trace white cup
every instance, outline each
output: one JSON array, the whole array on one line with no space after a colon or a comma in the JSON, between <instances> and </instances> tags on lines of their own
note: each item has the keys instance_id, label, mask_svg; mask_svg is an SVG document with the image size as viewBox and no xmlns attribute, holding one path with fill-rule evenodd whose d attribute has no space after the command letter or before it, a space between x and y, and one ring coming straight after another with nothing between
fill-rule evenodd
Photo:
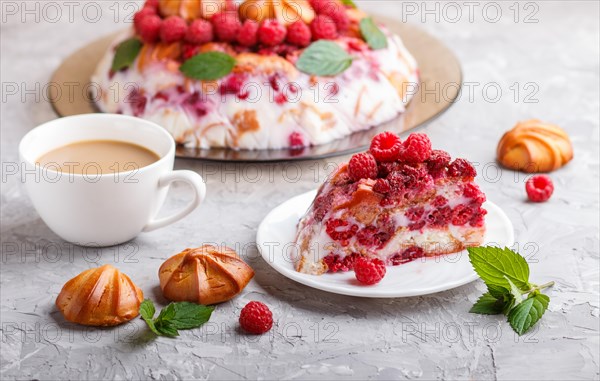
<instances>
[{"instance_id":1,"label":"white cup","mask_svg":"<svg viewBox=\"0 0 600 381\"><path fill-rule=\"evenodd\" d=\"M206 189L202 176L192 171L184 170L173 171L175 152L175 141L165 129L154 123L138 118L112 114L87 114L56 119L41 125L26 134L19 144L19 154L22 165L23 181L36 210L52 231L65 240L84 246L111 246L131 240L141 232L146 232L166 226L180 220L198 207L205 197ZM52 165L40 166L35 163L44 154L63 145L88 140L113 140L133 143L149 149L159 155L159 160L145 167L123 172L98 174L98 168L92 165L87 167L86 174L77 174L58 171L58 167ZM155 218L164 202L171 183L179 181L189 184L193 190L193 200L181 210L170 216L159 219Z\"/></svg>"}]
</instances>

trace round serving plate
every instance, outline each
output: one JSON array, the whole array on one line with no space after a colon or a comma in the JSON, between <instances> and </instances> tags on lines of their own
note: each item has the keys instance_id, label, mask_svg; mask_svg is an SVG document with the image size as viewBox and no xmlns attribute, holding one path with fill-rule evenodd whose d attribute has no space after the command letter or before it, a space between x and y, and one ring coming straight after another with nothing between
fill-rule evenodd
<instances>
[{"instance_id":1,"label":"round serving plate","mask_svg":"<svg viewBox=\"0 0 600 381\"><path fill-rule=\"evenodd\" d=\"M462 74L459 62L455 56L442 42L414 25L402 23L396 20L377 16L376 19L402 38L405 45L417 61L420 73L419 91L414 95L405 113L391 121L367 130L354 133L346 137L326 144L298 149L264 150L251 151L216 148L208 149L190 148L179 146L176 153L177 157L217 161L246 162L262 162L319 159L349 154L366 149L375 135L383 131L392 131L400 134L422 126L439 116L452 105L459 95L462 82ZM52 86L48 87L50 100L54 109L59 116L66 116L99 112L89 94L91 77L98 63L112 42L117 37L116 33L99 39L76 51L65 60L54 73L51 80ZM443 89L443 93L425 96L423 89Z\"/></svg>"},{"instance_id":2,"label":"round serving plate","mask_svg":"<svg viewBox=\"0 0 600 381\"><path fill-rule=\"evenodd\" d=\"M296 272L291 256L296 234L297 223L310 206L317 192L316 190L291 198L272 210L261 223L258 229L256 241L263 259L279 273L288 278L305 285L328 292L361 297L382 298L419 296L448 290L469 283L479 278L470 264L467 251L435 257L418 259L402 265L387 267L384 279L378 284L371 286L363 286L356 280L353 272L329 273L317 276ZM514 230L511 222L504 212L496 205L488 201L483 205L488 212L486 216L486 231L483 244L501 247L511 247L514 243Z\"/></svg>"}]
</instances>

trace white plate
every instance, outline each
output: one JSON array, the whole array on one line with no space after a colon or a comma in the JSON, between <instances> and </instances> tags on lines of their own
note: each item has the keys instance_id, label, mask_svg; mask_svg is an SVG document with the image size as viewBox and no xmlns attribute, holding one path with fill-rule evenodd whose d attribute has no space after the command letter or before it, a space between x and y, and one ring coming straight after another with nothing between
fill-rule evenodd
<instances>
[{"instance_id":1,"label":"white plate","mask_svg":"<svg viewBox=\"0 0 600 381\"><path fill-rule=\"evenodd\" d=\"M478 278L469 261L467 251L437 257L420 259L401 265L387 267L386 277L378 284L371 286L360 285L356 280L352 271L343 273L328 273L318 276L300 273L296 271L290 257L295 237L297 223L310 206L316 194L316 190L292 198L272 210L260 224L257 234L257 243L263 259L282 275L305 285L329 292L360 297L404 297L424 295L447 290L472 282ZM514 242L513 224L499 207L488 201L484 205L488 212L486 219L487 228L483 244L504 247L511 247Z\"/></svg>"}]
</instances>

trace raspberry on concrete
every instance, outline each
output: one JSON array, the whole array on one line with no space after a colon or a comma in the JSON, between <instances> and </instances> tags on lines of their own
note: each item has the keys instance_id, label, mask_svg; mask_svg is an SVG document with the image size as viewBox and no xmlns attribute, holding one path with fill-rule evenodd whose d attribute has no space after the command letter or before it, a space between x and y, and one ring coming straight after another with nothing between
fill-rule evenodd
<instances>
[{"instance_id":1,"label":"raspberry on concrete","mask_svg":"<svg viewBox=\"0 0 600 381\"><path fill-rule=\"evenodd\" d=\"M544 202L548 200L552 195L554 190L554 186L552 181L550 177L546 175L537 175L530 178L526 183L526 191L529 199L533 202Z\"/></svg>"},{"instance_id":2,"label":"raspberry on concrete","mask_svg":"<svg viewBox=\"0 0 600 381\"><path fill-rule=\"evenodd\" d=\"M272 313L264 303L256 301L250 301L241 311L239 321L241 328L249 333L256 334L262 334L267 332L272 328L273 322L273 318Z\"/></svg>"},{"instance_id":3,"label":"raspberry on concrete","mask_svg":"<svg viewBox=\"0 0 600 381\"><path fill-rule=\"evenodd\" d=\"M351 178L357 181L361 179L373 179L377 178L378 170L377 163L374 157L369 153L365 152L353 155L350 160L348 166L348 172Z\"/></svg>"},{"instance_id":4,"label":"raspberry on concrete","mask_svg":"<svg viewBox=\"0 0 600 381\"><path fill-rule=\"evenodd\" d=\"M186 36L187 30L187 23L181 17L177 16L170 16L163 21L160 30L160 36L162 41L166 43L170 43L182 40Z\"/></svg>"},{"instance_id":5,"label":"raspberry on concrete","mask_svg":"<svg viewBox=\"0 0 600 381\"><path fill-rule=\"evenodd\" d=\"M260 43L266 46L275 46L281 44L285 40L287 32L286 28L278 21L274 19L268 19L263 21L258 30L258 39Z\"/></svg>"},{"instance_id":6,"label":"raspberry on concrete","mask_svg":"<svg viewBox=\"0 0 600 381\"><path fill-rule=\"evenodd\" d=\"M373 285L378 283L382 280L385 275L386 271L385 263L378 259L370 259L363 257L359 257L354 262L354 267L355 275L358 281L363 284L368 285Z\"/></svg>"},{"instance_id":7,"label":"raspberry on concrete","mask_svg":"<svg viewBox=\"0 0 600 381\"><path fill-rule=\"evenodd\" d=\"M372 139L370 147L370 151L377 161L382 162L392 162L398 159L400 151L402 144L400 138L395 134L391 132L384 132L377 135Z\"/></svg>"},{"instance_id":8,"label":"raspberry on concrete","mask_svg":"<svg viewBox=\"0 0 600 381\"><path fill-rule=\"evenodd\" d=\"M211 23L205 20L201 19L195 19L190 25L187 31L185 38L187 42L198 45L207 43L213 40L213 28Z\"/></svg>"}]
</instances>

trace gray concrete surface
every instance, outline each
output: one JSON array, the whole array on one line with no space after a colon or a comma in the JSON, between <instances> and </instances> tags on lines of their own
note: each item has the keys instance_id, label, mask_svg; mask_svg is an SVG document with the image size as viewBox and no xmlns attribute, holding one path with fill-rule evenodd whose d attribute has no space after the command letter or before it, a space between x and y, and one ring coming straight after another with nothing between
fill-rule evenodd
<instances>
[{"instance_id":1,"label":"gray concrete surface","mask_svg":"<svg viewBox=\"0 0 600 381\"><path fill-rule=\"evenodd\" d=\"M517 337L501 316L469 315L468 310L485 288L481 281L429 296L399 299L364 299L334 295L304 287L277 274L259 256L253 244L257 226L269 210L290 197L317 187L329 170L327 161L269 165L222 165L178 159L176 168L196 170L205 176L209 192L205 204L186 219L167 228L139 236L134 242L114 248L87 250L61 241L40 221L17 176L8 174L5 164L16 162L19 138L36 125L56 117L41 91L53 71L72 50L115 29L132 10L128 2L99 1L100 17L96 23L94 2L71 2L72 21L66 3L58 3L60 12L39 2L37 15L24 12L37 6L35 2L2 1L1 78L2 83L1 126L2 189L1 196L2 251L1 274L1 379L430 379L599 379L599 7L597 1L464 3L370 2L364 8L419 24L451 47L461 60L469 89L451 110L425 128L435 146L480 163L480 184L490 199L502 207L514 223L519 251L528 258L534 282L557 281L550 291L551 306L539 325L528 335ZM165 304L158 287L157 270L163 260L181 250L206 242L222 242L237 248L253 267L257 275L238 298L218 306L210 322L201 329L183 332L179 339L151 338L140 319L114 329L88 329L66 323L53 303L64 282L83 270L101 263L112 263L125 272L160 306ZM502 133L520 119L538 117L564 127L572 137L576 158L566 167L551 174L557 190L550 202L538 205L525 202L524 176L494 167L495 146ZM271 307L277 322L271 333L258 338L245 336L236 329L238 312L248 300L262 300ZM183 186L174 186L164 213L184 205L188 194ZM16 94L6 87L17 85ZM495 100L498 87L503 93Z\"/></svg>"}]
</instances>

